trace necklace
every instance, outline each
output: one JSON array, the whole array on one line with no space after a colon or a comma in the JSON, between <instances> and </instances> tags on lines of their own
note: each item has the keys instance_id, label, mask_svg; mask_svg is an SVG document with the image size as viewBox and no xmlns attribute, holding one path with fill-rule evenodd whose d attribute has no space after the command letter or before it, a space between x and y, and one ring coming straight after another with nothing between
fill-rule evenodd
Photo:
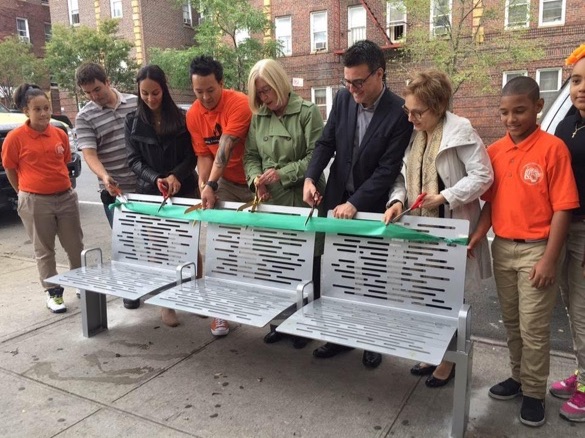
<instances>
[{"instance_id":1,"label":"necklace","mask_svg":"<svg viewBox=\"0 0 585 438\"><path fill-rule=\"evenodd\" d=\"M577 133L579 131L584 128L585 128L585 124L582 124L582 125L578 127L576 124L575 129L572 135L572 138L575 138L575 136Z\"/></svg>"}]
</instances>

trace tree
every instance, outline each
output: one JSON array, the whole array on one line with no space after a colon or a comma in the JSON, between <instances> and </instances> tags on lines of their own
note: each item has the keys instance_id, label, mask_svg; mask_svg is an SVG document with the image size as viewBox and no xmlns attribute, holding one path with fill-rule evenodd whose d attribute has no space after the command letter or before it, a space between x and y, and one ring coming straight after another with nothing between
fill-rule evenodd
<instances>
[{"instance_id":1,"label":"tree","mask_svg":"<svg viewBox=\"0 0 585 438\"><path fill-rule=\"evenodd\" d=\"M529 37L529 28L517 28L501 31L502 25L505 21L506 0L396 0L389 0L390 5L398 10L406 10L408 27L399 56L391 61L394 68L407 68L408 63L437 68L447 73L452 80L454 93L466 82L471 82L476 88L485 92L492 91L492 69L496 67L515 65L521 65L539 58L543 55L542 43Z\"/></svg>"},{"instance_id":2,"label":"tree","mask_svg":"<svg viewBox=\"0 0 585 438\"><path fill-rule=\"evenodd\" d=\"M197 28L195 39L196 45L188 49L181 50L173 49L152 49L150 53L152 62L161 66L168 76L171 86L178 88L190 88L191 84L188 69L190 61L195 55L209 55L220 61L224 68L224 79L226 87L245 91L247 86L247 76L252 66L259 60L266 57L273 57L278 53L280 44L272 39L266 39L262 42L262 38L271 28L272 24L262 11L251 7L248 0L199 0L199 12L202 17L201 23Z\"/></svg>"},{"instance_id":3,"label":"tree","mask_svg":"<svg viewBox=\"0 0 585 438\"><path fill-rule=\"evenodd\" d=\"M31 44L23 42L16 36L9 36L0 43L0 95L8 107L13 107L13 100L12 96L13 92L17 86L24 82L36 84L41 84L46 83L47 77L47 72L42 60L36 57L33 52Z\"/></svg>"},{"instance_id":4,"label":"tree","mask_svg":"<svg viewBox=\"0 0 585 438\"><path fill-rule=\"evenodd\" d=\"M105 69L111 84L122 91L135 91L134 79L139 66L129 54L134 44L117 36L118 20L103 20L97 29L85 26L73 27L58 25L53 26L51 41L47 43L45 62L51 73L52 81L57 83L59 87L68 91L77 99L79 99L75 78L75 70L82 63L88 61L100 63Z\"/></svg>"}]
</instances>

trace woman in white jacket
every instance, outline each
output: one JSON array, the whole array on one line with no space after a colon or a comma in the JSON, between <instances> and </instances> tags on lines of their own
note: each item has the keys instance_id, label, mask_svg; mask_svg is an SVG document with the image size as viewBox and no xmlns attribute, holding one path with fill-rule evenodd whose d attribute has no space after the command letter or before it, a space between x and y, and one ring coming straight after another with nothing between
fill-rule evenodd
<instances>
[{"instance_id":1,"label":"woman in white jacket","mask_svg":"<svg viewBox=\"0 0 585 438\"><path fill-rule=\"evenodd\" d=\"M405 90L405 103L403 107L415 129L411 142L406 151L402 172L391 191L384 220L387 224L422 193L426 193L421 209L410 212L421 216L465 219L470 221L470 233L474 230L480 215L479 197L489 188L493 180L493 171L484 145L469 121L448 111L452 90L450 81L444 73L435 70L415 74ZM487 239L483 240L469 256L467 265L465 286L466 290L480 287L480 279L491 276L490 256ZM425 382L428 387L443 387L454 375L454 364L444 361L437 367L419 362L410 371L416 375L430 375Z\"/></svg>"}]
</instances>

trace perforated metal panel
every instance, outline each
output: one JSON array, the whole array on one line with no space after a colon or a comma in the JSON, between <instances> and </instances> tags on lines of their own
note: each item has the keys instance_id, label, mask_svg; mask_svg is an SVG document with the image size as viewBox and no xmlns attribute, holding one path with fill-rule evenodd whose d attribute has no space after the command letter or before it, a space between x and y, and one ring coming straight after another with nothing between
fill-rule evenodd
<instances>
[{"instance_id":1,"label":"perforated metal panel","mask_svg":"<svg viewBox=\"0 0 585 438\"><path fill-rule=\"evenodd\" d=\"M430 363L439 363L443 356L457 329L458 315L462 305L466 262L466 246L445 243L418 243L393 239L327 234L322 269L321 293L322 297L299 310L278 327L278 331L341 344ZM444 219L409 217L403 222L404 226L445 238L456 238L468 235L468 221ZM361 214L356 219L381 220L381 215Z\"/></svg>"},{"instance_id":2,"label":"perforated metal panel","mask_svg":"<svg viewBox=\"0 0 585 438\"><path fill-rule=\"evenodd\" d=\"M167 290L147 301L149 303L262 327L281 312L295 303L299 283L311 280L315 240L315 234L306 232L234 226L209 223L207 227L206 258L204 265L205 277L192 285L180 285ZM307 216L309 208L302 208L262 205L259 211L281 214ZM233 204L221 204L221 208L234 208ZM247 212L241 212L237 214L256 214Z\"/></svg>"},{"instance_id":3,"label":"perforated metal panel","mask_svg":"<svg viewBox=\"0 0 585 438\"><path fill-rule=\"evenodd\" d=\"M130 299L137 299L149 293L153 293L176 283L176 265L188 262L197 262L200 225L191 221L150 216L131 212L123 205L115 210L112 240L112 262L96 266L83 267L52 277L46 281L57 284ZM163 197L131 194L127 196L130 202L141 202L159 205ZM201 201L195 199L173 198L173 204L187 207ZM186 271L185 276L190 274Z\"/></svg>"}]
</instances>

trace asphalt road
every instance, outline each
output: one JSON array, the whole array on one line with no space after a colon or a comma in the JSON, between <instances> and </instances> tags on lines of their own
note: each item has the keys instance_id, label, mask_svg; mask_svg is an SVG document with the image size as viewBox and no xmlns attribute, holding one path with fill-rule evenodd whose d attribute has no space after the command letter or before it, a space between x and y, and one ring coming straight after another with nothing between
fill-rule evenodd
<instances>
[{"instance_id":1,"label":"asphalt road","mask_svg":"<svg viewBox=\"0 0 585 438\"><path fill-rule=\"evenodd\" d=\"M81 217L84 234L84 244L86 248L95 247L101 247L106 258L110 252L110 230L99 198L97 178L83 162L82 172L77 181L77 191L79 196ZM468 293L467 298L472 308L472 335L500 342L505 342L505 331L501 319L495 286L492 278L483 282L480 290ZM0 255L14 255L22 257L31 257L32 251L30 242L16 213L1 213L0 218ZM566 352L572 351L572 343L566 313L559 297L554 313L551 331L551 349ZM66 256L58 244L58 262L66 266Z\"/></svg>"}]
</instances>

